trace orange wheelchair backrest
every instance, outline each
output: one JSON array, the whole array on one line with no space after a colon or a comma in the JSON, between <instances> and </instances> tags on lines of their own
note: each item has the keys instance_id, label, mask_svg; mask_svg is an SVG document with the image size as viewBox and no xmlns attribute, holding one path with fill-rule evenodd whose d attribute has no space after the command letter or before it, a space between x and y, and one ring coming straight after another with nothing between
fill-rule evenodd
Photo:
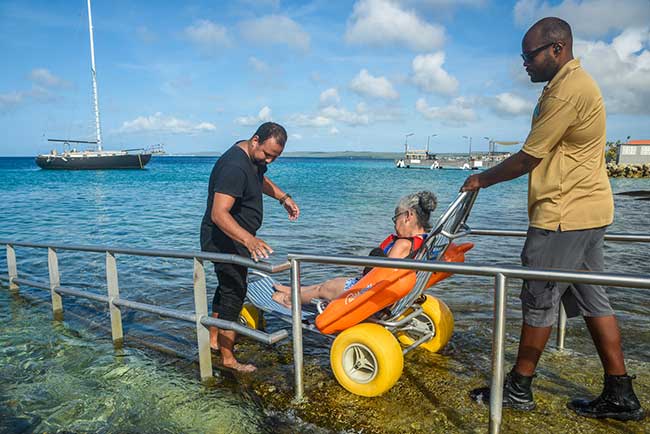
<instances>
[{"instance_id":1,"label":"orange wheelchair backrest","mask_svg":"<svg viewBox=\"0 0 650 434\"><path fill-rule=\"evenodd\" d=\"M327 307L316 319L316 327L323 333L328 334L337 333L355 325L368 318L375 313L391 305L402 298L412 290L416 281L416 274L414 270L390 268L374 268L364 276L352 287L330 302ZM448 262L464 262L466 252L474 247L474 243L465 243L457 245L451 242L441 260ZM448 277L452 273L434 272L427 283L427 288Z\"/></svg>"}]
</instances>

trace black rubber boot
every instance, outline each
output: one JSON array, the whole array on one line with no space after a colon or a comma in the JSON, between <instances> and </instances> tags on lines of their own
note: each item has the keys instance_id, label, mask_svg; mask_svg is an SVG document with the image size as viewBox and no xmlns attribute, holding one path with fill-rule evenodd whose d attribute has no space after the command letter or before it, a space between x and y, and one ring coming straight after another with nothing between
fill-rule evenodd
<instances>
[{"instance_id":1,"label":"black rubber boot","mask_svg":"<svg viewBox=\"0 0 650 434\"><path fill-rule=\"evenodd\" d=\"M623 421L632 420L642 420L645 415L638 399L633 390L631 379L637 378L635 376L621 375L604 375L604 387L600 396L591 401L585 398L577 398L570 401L566 406L581 416L592 418L609 418Z\"/></svg>"},{"instance_id":2,"label":"black rubber boot","mask_svg":"<svg viewBox=\"0 0 650 434\"><path fill-rule=\"evenodd\" d=\"M507 408L511 408L519 410L528 411L533 410L536 405L534 401L531 387L533 376L522 376L513 370L507 374L504 383L502 407ZM490 387L484 387L470 391L470 397L475 401L480 403L489 404L490 396Z\"/></svg>"}]
</instances>

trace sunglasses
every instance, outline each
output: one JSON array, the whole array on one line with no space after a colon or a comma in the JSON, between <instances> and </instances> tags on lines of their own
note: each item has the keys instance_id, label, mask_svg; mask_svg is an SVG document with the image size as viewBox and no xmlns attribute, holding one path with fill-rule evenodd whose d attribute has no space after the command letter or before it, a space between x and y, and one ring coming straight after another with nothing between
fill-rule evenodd
<instances>
[{"instance_id":1,"label":"sunglasses","mask_svg":"<svg viewBox=\"0 0 650 434\"><path fill-rule=\"evenodd\" d=\"M536 56L541 52L547 48L552 46L558 43L559 42L552 42L547 44L546 44L533 50L521 53L521 58L527 63L532 63Z\"/></svg>"},{"instance_id":2,"label":"sunglasses","mask_svg":"<svg viewBox=\"0 0 650 434\"><path fill-rule=\"evenodd\" d=\"M394 224L395 224L400 215L407 213L408 213L408 211L404 211L396 214L391 218Z\"/></svg>"}]
</instances>

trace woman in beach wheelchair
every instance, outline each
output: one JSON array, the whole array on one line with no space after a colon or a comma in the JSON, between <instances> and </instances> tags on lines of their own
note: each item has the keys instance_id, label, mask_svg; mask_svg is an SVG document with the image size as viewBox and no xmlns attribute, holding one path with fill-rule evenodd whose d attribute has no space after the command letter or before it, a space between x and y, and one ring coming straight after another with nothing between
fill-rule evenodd
<instances>
[{"instance_id":1,"label":"woman in beach wheelchair","mask_svg":"<svg viewBox=\"0 0 650 434\"><path fill-rule=\"evenodd\" d=\"M375 267L346 285L349 278L336 278L320 284L302 288L301 301L306 304L301 311L303 329L321 334L333 339L330 354L330 362L335 378L344 388L357 395L371 397L385 393L398 381L403 370L404 355L417 348L438 353L448 342L453 334L454 320L451 311L444 302L423 291L451 275L444 272L433 272L387 267ZM461 193L442 214L427 234L429 217L436 204L435 196L429 192L420 192L403 197L398 204L393 218L397 234L389 236L375 252L381 256L428 261L464 262L465 253L473 247L472 243L455 244L451 242L469 233L466 221L476 196L475 192ZM254 328L263 325L262 312L268 312L291 324L292 314L285 296L290 289L277 284L272 277L254 271L249 277L247 298L251 303L244 306L241 317L244 324Z\"/></svg>"},{"instance_id":2,"label":"woman in beach wheelchair","mask_svg":"<svg viewBox=\"0 0 650 434\"><path fill-rule=\"evenodd\" d=\"M430 218L437 205L437 198L432 192L422 191L402 197L397 204L392 220L394 225L395 233L390 235L377 247L370 252L369 256L379 256L391 258L412 258L422 245L431 227ZM316 299L332 300L351 288L371 270L366 268L361 276L347 277L337 277L315 285L303 286L301 290L301 300L303 304L307 304ZM276 283L275 287L276 291L273 295L273 299L279 303L291 307L290 287Z\"/></svg>"}]
</instances>

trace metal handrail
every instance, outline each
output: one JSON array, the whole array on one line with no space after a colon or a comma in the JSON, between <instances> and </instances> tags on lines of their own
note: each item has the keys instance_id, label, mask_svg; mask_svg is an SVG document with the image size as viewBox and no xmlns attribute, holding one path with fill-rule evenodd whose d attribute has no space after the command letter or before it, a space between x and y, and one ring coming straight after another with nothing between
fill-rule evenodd
<instances>
[{"instance_id":1,"label":"metal handrail","mask_svg":"<svg viewBox=\"0 0 650 434\"><path fill-rule=\"evenodd\" d=\"M236 255L193 251L171 250L137 249L120 247L38 243L0 240L6 247L8 273L0 276L0 280L8 281L10 290L18 290L20 285L49 290L51 294L52 308L55 317L63 311L62 295L78 297L108 304L111 321L111 330L113 341L120 346L123 340L123 332L120 309L127 308L150 313L195 324L196 329L201 380L205 380L213 377L208 327L215 327L234 331L264 343L273 344L289 336L287 330L280 330L269 334L243 326L236 321L228 321L208 316L205 269L202 261L237 264L268 273L274 273L289 269L289 262L274 264L258 262ZM192 259L194 263L194 311L190 312L167 308L120 298L119 291L116 254L184 259ZM106 254L106 271L107 295L60 286L57 250L80 251ZM49 282L19 278L15 250L15 246L48 249L48 260Z\"/></svg>"},{"instance_id":2,"label":"metal handrail","mask_svg":"<svg viewBox=\"0 0 650 434\"><path fill-rule=\"evenodd\" d=\"M406 259L348 256L289 254L288 258L291 264L291 287L295 377L295 400L303 400L303 365L301 319L301 308L299 295L300 287L300 266L302 262L349 266L363 266L408 269L433 272L449 272L455 274L493 277L495 282L492 357L492 372L489 411L489 433L499 433L501 427L504 372L506 307L507 278L517 278L531 280L545 280L578 283L588 283L614 286L650 288L650 275L635 275L615 273L536 269L517 266L495 266L482 264L460 263L453 263L437 261L425 262ZM612 234L605 238L611 241L650 241L650 235L640 234ZM502 235L525 236L525 231L505 231L471 230L475 235ZM561 307L560 319L564 311Z\"/></svg>"},{"instance_id":3,"label":"metal handrail","mask_svg":"<svg viewBox=\"0 0 650 434\"><path fill-rule=\"evenodd\" d=\"M504 355L507 279L512 278L598 284L613 286L634 287L650 289L650 275L537 269L523 267L435 261L426 262L403 259L369 257L297 254L289 254L287 263L275 264L259 263L238 256L200 252L155 250L17 242L0 240L6 246L8 275L0 275L0 280L8 280L10 289L17 289L19 284L51 289L53 311L61 310L60 293L91 298L109 303L114 342L122 341L120 307L139 309L196 323L200 370L202 379L212 376L208 337L206 326L214 326L231 329L267 343L273 343L287 336L286 330L281 330L271 335L244 327L239 324L207 316L205 273L202 261L231 262L269 273L273 273L290 269L291 276L292 321L295 389L295 400L302 400L304 394L302 324L300 296L300 267L302 262L350 266L364 266L407 269L431 272L447 272L455 274L493 277L495 281L493 342L492 349L492 373L490 403L489 432L499 433L502 417L502 400L504 373ZM116 253L131 255L194 259L194 288L195 310L194 314L120 299L117 282ZM108 297L64 287L59 285L57 249L106 253ZM48 248L49 287L42 282L18 278L14 246ZM611 241L650 242L650 234L607 234L604 239ZM470 234L492 236L526 236L526 231L473 229Z\"/></svg>"},{"instance_id":4,"label":"metal handrail","mask_svg":"<svg viewBox=\"0 0 650 434\"><path fill-rule=\"evenodd\" d=\"M526 237L528 231L524 230L494 229L490 229L472 228L468 235L498 236L522 237ZM605 241L624 242L650 242L650 234L635 234L613 233L605 233Z\"/></svg>"},{"instance_id":5,"label":"metal handrail","mask_svg":"<svg viewBox=\"0 0 650 434\"><path fill-rule=\"evenodd\" d=\"M196 259L224 263L230 263L256 269L268 273L276 273L288 270L290 265L288 261L274 264L263 261L257 262L238 255L232 254L213 253L202 251L168 250L152 249L142 249L107 246L77 245L49 243L40 243L13 241L0 239L0 244L32 248L50 248L56 250L79 251L88 252L122 254L133 256L143 256L182 259Z\"/></svg>"},{"instance_id":6,"label":"metal handrail","mask_svg":"<svg viewBox=\"0 0 650 434\"><path fill-rule=\"evenodd\" d=\"M528 231L524 230L496 229L491 229L471 228L468 235L508 237L526 237ZM650 242L650 234L635 234L613 233L606 233L604 237L604 241L617 242ZM565 346L565 340L567 316L563 305L560 305L558 316L558 321L556 345L559 350L563 350Z\"/></svg>"}]
</instances>

